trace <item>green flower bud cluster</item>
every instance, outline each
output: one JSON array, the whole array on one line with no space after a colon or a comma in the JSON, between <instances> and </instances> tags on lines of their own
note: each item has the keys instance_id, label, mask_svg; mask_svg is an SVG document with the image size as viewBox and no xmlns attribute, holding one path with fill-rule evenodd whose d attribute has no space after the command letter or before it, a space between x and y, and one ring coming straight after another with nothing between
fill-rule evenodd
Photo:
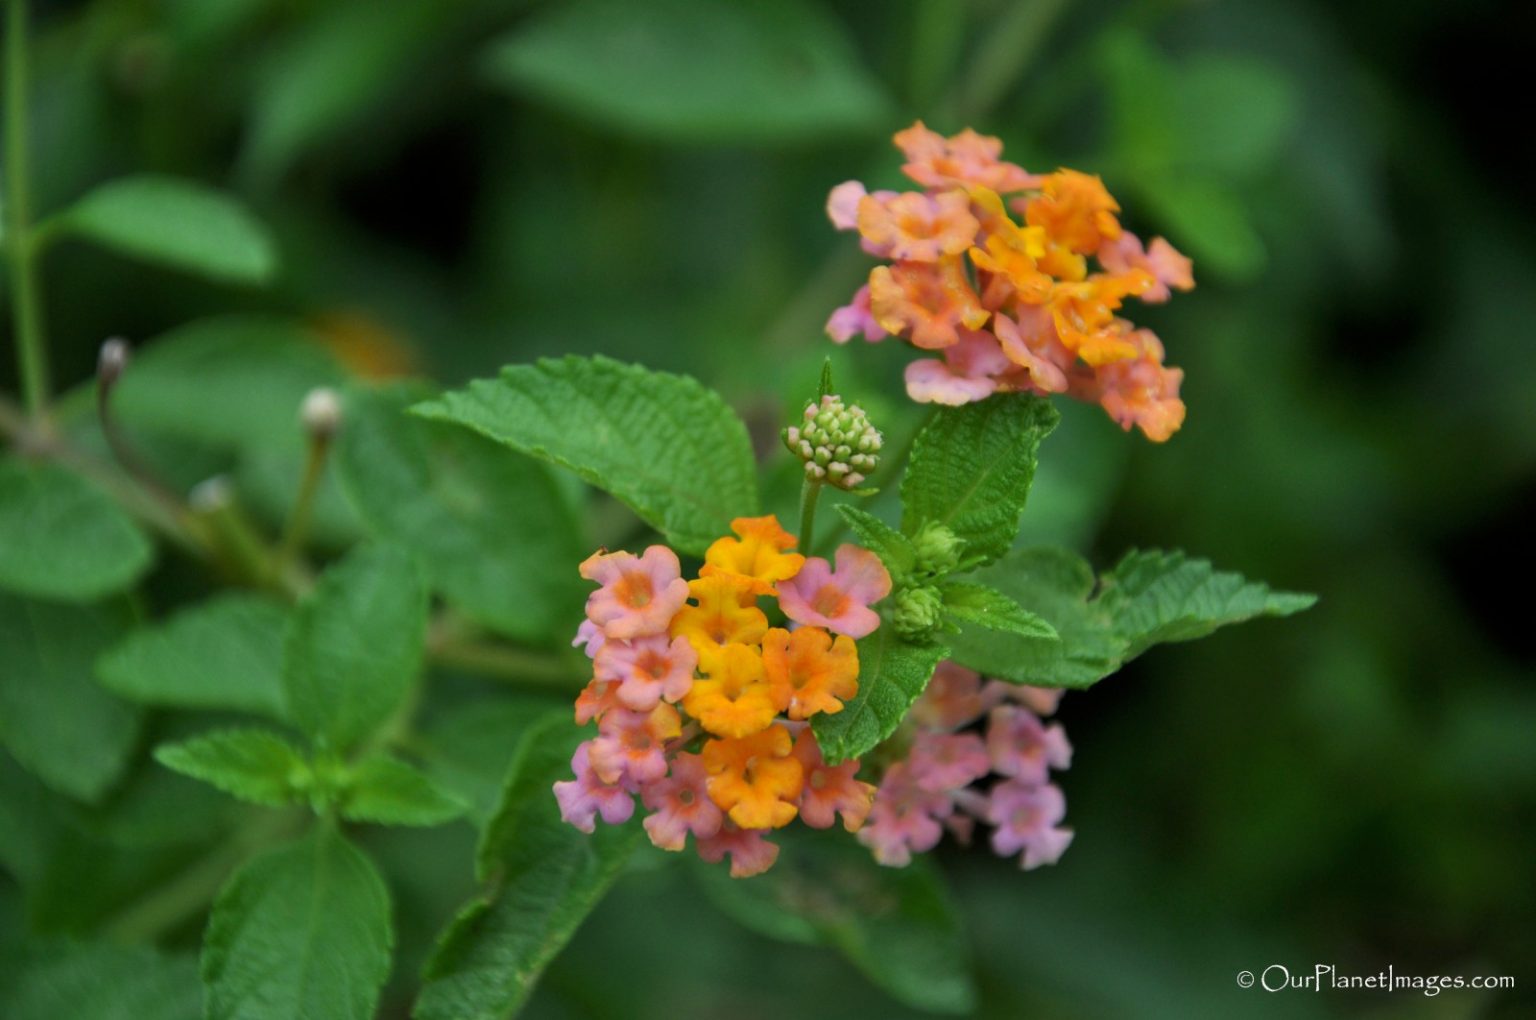
<instances>
[{"instance_id":1,"label":"green flower bud cluster","mask_svg":"<svg viewBox=\"0 0 1536 1020\"><path fill-rule=\"evenodd\" d=\"M921 585L907 588L896 593L887 619L900 635L911 638L919 638L929 636L939 626L943 602L941 594L936 587L929 585Z\"/></svg>"},{"instance_id":2,"label":"green flower bud cluster","mask_svg":"<svg viewBox=\"0 0 1536 1020\"><path fill-rule=\"evenodd\" d=\"M931 522L924 526L913 539L915 554L915 573L941 577L950 574L958 567L965 542L944 525Z\"/></svg>"},{"instance_id":3,"label":"green flower bud cluster","mask_svg":"<svg viewBox=\"0 0 1536 1020\"><path fill-rule=\"evenodd\" d=\"M828 395L806 407L803 420L799 425L786 428L782 435L786 447L804 463L806 477L845 489L857 488L878 465L882 436L870 422L866 413L857 405L847 406L837 395Z\"/></svg>"}]
</instances>

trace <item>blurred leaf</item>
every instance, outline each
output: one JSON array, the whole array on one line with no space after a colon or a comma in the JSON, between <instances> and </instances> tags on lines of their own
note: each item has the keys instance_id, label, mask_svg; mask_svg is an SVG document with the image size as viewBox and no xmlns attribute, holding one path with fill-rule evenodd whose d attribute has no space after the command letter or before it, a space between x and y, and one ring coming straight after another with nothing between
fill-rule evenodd
<instances>
[{"instance_id":1,"label":"blurred leaf","mask_svg":"<svg viewBox=\"0 0 1536 1020\"><path fill-rule=\"evenodd\" d=\"M838 713L814 715L812 726L827 763L834 764L860 757L895 731L908 710L925 688L939 661L948 656L948 649L935 645L915 645L900 637L892 626L885 622L872 634L857 642L859 665L859 691Z\"/></svg>"},{"instance_id":2,"label":"blurred leaf","mask_svg":"<svg viewBox=\"0 0 1536 1020\"><path fill-rule=\"evenodd\" d=\"M541 641L579 612L584 593L575 567L587 553L575 527L575 515L545 466L468 430L405 415L406 405L425 396L422 387L398 386L383 392L354 392L347 401L346 424L340 438L336 461L342 486L374 533L414 551L431 583L472 619L516 638Z\"/></svg>"},{"instance_id":3,"label":"blurred leaf","mask_svg":"<svg viewBox=\"0 0 1536 1020\"><path fill-rule=\"evenodd\" d=\"M902 531L913 536L926 524L944 525L965 541L962 556L989 563L1006 553L1014 541L1035 470L1039 445L1060 419L1047 400L1033 395L1010 394L959 407L941 407L917 436L901 487L903 508Z\"/></svg>"},{"instance_id":4,"label":"blurred leaf","mask_svg":"<svg viewBox=\"0 0 1536 1020\"><path fill-rule=\"evenodd\" d=\"M424 35L444 16L445 7L431 3L332 3L320 7L281 43L262 72L254 98L250 127L241 155L242 171L262 183L277 177L307 148L335 133L371 106L387 108L385 99L414 75L405 73L421 56Z\"/></svg>"},{"instance_id":5,"label":"blurred leaf","mask_svg":"<svg viewBox=\"0 0 1536 1020\"><path fill-rule=\"evenodd\" d=\"M226 316L196 321L169 332L147 343L131 362L114 395L114 407L126 425L236 449L299 448L303 442L298 416L303 397L314 387L339 384L342 372L309 331L291 320L261 316Z\"/></svg>"},{"instance_id":6,"label":"blurred leaf","mask_svg":"<svg viewBox=\"0 0 1536 1020\"><path fill-rule=\"evenodd\" d=\"M310 1017L331 1020L372 1020L390 965L393 937L388 890L373 863L330 825L324 823L305 839L250 861L229 880L215 902L204 941L201 967L208 1020L267 1020Z\"/></svg>"},{"instance_id":7,"label":"blurred leaf","mask_svg":"<svg viewBox=\"0 0 1536 1020\"><path fill-rule=\"evenodd\" d=\"M412 409L425 418L458 423L518 450L570 468L587 481L612 493L665 535L679 551L699 554L728 530L731 518L756 513L758 497L752 448L743 424L721 398L690 377L654 372L601 357L572 357L504 368L498 379L477 381Z\"/></svg>"},{"instance_id":8,"label":"blurred leaf","mask_svg":"<svg viewBox=\"0 0 1536 1020\"><path fill-rule=\"evenodd\" d=\"M977 997L963 922L936 870L921 858L902 868L885 868L875 863L868 851L849 840L831 835L794 839L770 871L750 880L731 879L723 868L702 866L695 871L715 905L741 924L768 937L796 943L833 946L843 953L870 981L907 1006L932 1012L967 1013L975 1008Z\"/></svg>"},{"instance_id":9,"label":"blurred leaf","mask_svg":"<svg viewBox=\"0 0 1536 1020\"><path fill-rule=\"evenodd\" d=\"M859 543L877 555L892 575L898 577L911 572L915 565L915 550L910 539L875 516L849 504L838 504L836 508L852 530Z\"/></svg>"},{"instance_id":10,"label":"blurred leaf","mask_svg":"<svg viewBox=\"0 0 1536 1020\"><path fill-rule=\"evenodd\" d=\"M478 871L490 882L484 894L469 903L449 925L424 971L425 982L412 1016L418 1020L495 1020L512 1015L526 999L542 970L560 951L615 878L641 839L639 826L603 827L590 836L563 822L551 789L553 782L569 778L574 730L565 712L527 730L507 774L500 809L480 841Z\"/></svg>"},{"instance_id":11,"label":"blurred leaf","mask_svg":"<svg viewBox=\"0 0 1536 1020\"><path fill-rule=\"evenodd\" d=\"M1184 165L1225 175L1246 176L1271 168L1291 138L1300 115L1300 100L1291 81L1280 71L1251 57L1214 53L1197 55L1179 64L1175 85L1173 119L1178 128L1178 160Z\"/></svg>"},{"instance_id":12,"label":"blurred leaf","mask_svg":"<svg viewBox=\"0 0 1536 1020\"><path fill-rule=\"evenodd\" d=\"M878 132L893 116L891 104L861 63L842 26L818 5L800 0L727 4L684 0L654 0L641 6L619 0L578 0L551 7L490 49L486 68L494 81L627 132L652 137L721 143L776 141L851 132Z\"/></svg>"},{"instance_id":13,"label":"blurred leaf","mask_svg":"<svg viewBox=\"0 0 1536 1020\"><path fill-rule=\"evenodd\" d=\"M1023 608L1010 597L983 585L956 583L949 583L940 586L946 615L962 623L972 624L985 629L1032 638L1056 639L1056 632L1049 622Z\"/></svg>"},{"instance_id":14,"label":"blurred leaf","mask_svg":"<svg viewBox=\"0 0 1536 1020\"><path fill-rule=\"evenodd\" d=\"M1167 227L1169 236L1178 239L1179 246L1191 252L1197 264L1204 260L1219 272L1237 280L1253 279L1264 267L1268 259L1266 247L1234 190L1210 179L1182 176L1150 177L1138 182L1144 200Z\"/></svg>"},{"instance_id":15,"label":"blurred leaf","mask_svg":"<svg viewBox=\"0 0 1536 1020\"><path fill-rule=\"evenodd\" d=\"M282 661L284 634L291 612L272 597L231 591L184 609L160 624L139 628L100 658L96 671L104 687L131 701L163 707L244 711L283 720Z\"/></svg>"},{"instance_id":16,"label":"blurred leaf","mask_svg":"<svg viewBox=\"0 0 1536 1020\"><path fill-rule=\"evenodd\" d=\"M311 774L309 765L303 754L286 740L271 730L248 728L213 732L179 743L160 745L154 752L155 758L167 768L207 783L237 798L265 806L280 806L297 801L301 796Z\"/></svg>"},{"instance_id":17,"label":"blurred leaf","mask_svg":"<svg viewBox=\"0 0 1536 1020\"><path fill-rule=\"evenodd\" d=\"M433 826L442 824L462 815L466 806L417 769L400 761L382 756L375 756L364 760L352 770L340 803L340 814L347 820L387 825Z\"/></svg>"},{"instance_id":18,"label":"blurred leaf","mask_svg":"<svg viewBox=\"0 0 1536 1020\"><path fill-rule=\"evenodd\" d=\"M202 997L194 958L164 954L148 947L51 939L25 942L12 951L0 953L0 1015L9 1020L201 1020Z\"/></svg>"},{"instance_id":19,"label":"blurred leaf","mask_svg":"<svg viewBox=\"0 0 1536 1020\"><path fill-rule=\"evenodd\" d=\"M369 546L357 549L343 561L327 570L313 591L299 606L287 638L282 677L290 718L321 747L347 748L367 737L395 711L421 669L428 600L411 559L401 550L387 546Z\"/></svg>"},{"instance_id":20,"label":"blurred leaf","mask_svg":"<svg viewBox=\"0 0 1536 1020\"><path fill-rule=\"evenodd\" d=\"M483 827L498 808L509 764L523 734L532 724L549 717L553 711L569 711L569 700L527 696L514 698L480 699L454 708L429 721L412 746L433 778L473 805L471 812L478 827Z\"/></svg>"},{"instance_id":21,"label":"blurred leaf","mask_svg":"<svg viewBox=\"0 0 1536 1020\"><path fill-rule=\"evenodd\" d=\"M272 239L263 226L236 200L224 193L195 182L145 174L104 183L61 213L51 225L61 232L95 242L122 254L223 281L251 284L266 282L276 271L277 257Z\"/></svg>"},{"instance_id":22,"label":"blurred leaf","mask_svg":"<svg viewBox=\"0 0 1536 1020\"><path fill-rule=\"evenodd\" d=\"M21 764L51 787L78 799L97 801L124 772L136 736L139 716L136 709L104 692L93 680L93 666L101 651L119 639L126 627L121 614L102 607L72 607L22 600L0 593L0 695L0 741Z\"/></svg>"},{"instance_id":23,"label":"blurred leaf","mask_svg":"<svg viewBox=\"0 0 1536 1020\"><path fill-rule=\"evenodd\" d=\"M0 587L39 598L76 602L91 601L133 585L152 563L153 550L148 540L111 498L69 471L55 465L0 458L0 568Z\"/></svg>"}]
</instances>

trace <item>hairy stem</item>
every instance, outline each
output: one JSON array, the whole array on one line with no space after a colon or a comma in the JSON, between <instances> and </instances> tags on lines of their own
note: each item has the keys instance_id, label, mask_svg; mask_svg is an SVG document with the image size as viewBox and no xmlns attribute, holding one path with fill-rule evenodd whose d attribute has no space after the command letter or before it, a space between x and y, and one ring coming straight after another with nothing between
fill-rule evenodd
<instances>
[{"instance_id":1,"label":"hairy stem","mask_svg":"<svg viewBox=\"0 0 1536 1020\"><path fill-rule=\"evenodd\" d=\"M800 526L798 538L799 548L809 553L813 546L813 537L817 503L824 483L807 476L802 487L801 500Z\"/></svg>"}]
</instances>

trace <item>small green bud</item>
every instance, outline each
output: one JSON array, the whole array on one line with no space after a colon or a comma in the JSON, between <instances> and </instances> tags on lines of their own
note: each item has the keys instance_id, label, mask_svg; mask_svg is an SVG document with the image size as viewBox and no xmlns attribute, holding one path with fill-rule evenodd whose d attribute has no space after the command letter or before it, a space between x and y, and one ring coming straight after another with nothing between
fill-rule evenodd
<instances>
[{"instance_id":1,"label":"small green bud","mask_svg":"<svg viewBox=\"0 0 1536 1020\"><path fill-rule=\"evenodd\" d=\"M940 524L930 522L923 527L913 540L916 556L916 572L935 575L949 574L957 566L965 543L948 528Z\"/></svg>"},{"instance_id":2,"label":"small green bud","mask_svg":"<svg viewBox=\"0 0 1536 1020\"><path fill-rule=\"evenodd\" d=\"M931 633L938 625L943 604L941 595L937 588L925 585L906 589L896 594L890 614L890 622L900 634L909 637L920 637Z\"/></svg>"},{"instance_id":3,"label":"small green bud","mask_svg":"<svg viewBox=\"0 0 1536 1020\"><path fill-rule=\"evenodd\" d=\"M807 477L845 489L857 488L878 465L883 436L870 422L866 413L858 405L846 406L838 395L828 395L807 406L801 422L785 429L782 435L785 446L804 464Z\"/></svg>"}]
</instances>

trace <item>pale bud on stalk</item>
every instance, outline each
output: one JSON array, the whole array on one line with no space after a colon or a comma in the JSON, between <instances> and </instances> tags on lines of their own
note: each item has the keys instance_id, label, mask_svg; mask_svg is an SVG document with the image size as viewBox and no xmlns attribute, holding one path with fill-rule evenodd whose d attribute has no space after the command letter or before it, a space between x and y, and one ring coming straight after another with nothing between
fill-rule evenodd
<instances>
[{"instance_id":1,"label":"pale bud on stalk","mask_svg":"<svg viewBox=\"0 0 1536 1020\"><path fill-rule=\"evenodd\" d=\"M99 352L97 368L97 379L102 391L110 391L122 376L131 356L131 348L127 341L119 337L107 339L102 345Z\"/></svg>"},{"instance_id":2,"label":"pale bud on stalk","mask_svg":"<svg viewBox=\"0 0 1536 1020\"><path fill-rule=\"evenodd\" d=\"M860 485L878 466L882 437L859 405L845 405L839 396L830 394L807 406L801 422L784 430L782 439L789 451L804 463L806 478L845 489L853 489Z\"/></svg>"},{"instance_id":3,"label":"pale bud on stalk","mask_svg":"<svg viewBox=\"0 0 1536 1020\"><path fill-rule=\"evenodd\" d=\"M319 387L309 391L302 403L300 413L300 420L306 432L315 440L326 441L334 436L342 423L342 407L340 398L336 391L328 387Z\"/></svg>"}]
</instances>

